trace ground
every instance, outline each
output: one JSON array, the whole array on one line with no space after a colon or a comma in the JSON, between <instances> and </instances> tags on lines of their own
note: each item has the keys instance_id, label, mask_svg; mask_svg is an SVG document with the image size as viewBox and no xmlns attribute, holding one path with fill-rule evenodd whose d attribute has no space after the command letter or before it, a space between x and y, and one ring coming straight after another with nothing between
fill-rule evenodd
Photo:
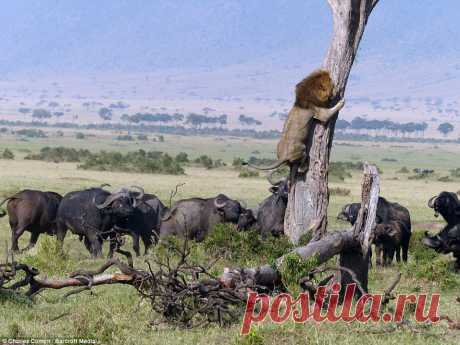
<instances>
[{"instance_id":1,"label":"ground","mask_svg":"<svg viewBox=\"0 0 460 345\"><path fill-rule=\"evenodd\" d=\"M196 196L211 196L222 193L246 202L252 208L268 195L268 184L264 178L238 178L238 173L230 166L234 157L272 157L276 142L250 139L182 136L165 136L165 142L115 142L112 138L120 133L98 132L84 140L77 140L70 131L62 138L31 139L25 142L7 134L0 137L0 151L8 147L16 155L15 160L0 160L0 197L6 197L21 189L28 188L57 191L63 193L109 182L114 188L124 185L141 185L149 192L156 194L168 205L170 192L178 183L185 183L175 199ZM105 286L62 300L63 291L46 291L37 296L33 302L10 296L0 296L0 337L27 337L54 338L79 337L99 339L101 344L298 344L360 344L364 342L379 344L458 344L459 331L450 330L444 322L424 329L420 333L404 328L381 335L382 325L352 323L322 324L309 323L301 325L290 323L279 325L267 323L257 327L251 339L239 336L240 323L223 329L215 326L192 329L178 329L167 325L151 326L149 322L158 317L151 312L148 302L140 300L136 291L128 286ZM426 202L432 196L444 190L457 192L459 179L454 178L449 182L438 181L439 177L450 176L450 170L459 167L456 158L460 150L458 146L417 144L403 145L394 144L335 142L332 154L332 161L367 161L377 164L381 170L381 195L410 209L414 231L436 230L443 224L442 220L434 217ZM159 175L104 172L79 170L76 163L57 163L23 160L25 155L47 145L86 148L96 151L101 149L127 152L135 149L158 150L174 154L183 151L193 158L203 154L222 159L227 163L227 167L209 170L197 167L186 168L186 175ZM417 279L403 266L394 265L388 268L373 267L370 272L370 291L382 292L389 284L398 271L403 272L401 283L396 287L398 293L423 292L430 293L441 292L441 313L460 320L460 304L457 300L460 281L458 275L453 275L454 286L446 286L439 280ZM61 277L73 269L99 266L104 260L92 260L76 236L67 235L64 258L53 256L45 236L41 237L37 248L16 258L36 265L44 275ZM346 196L331 194L328 213L329 231L348 228L347 224L335 219L339 209L346 203L360 200L360 171L351 171L353 176L342 181L331 178L330 187L340 187L352 191ZM0 220L0 253L4 253L11 234L6 217ZM414 168L435 169L435 176L425 179L409 179ZM452 271L452 256L441 257ZM27 234L20 240L20 247L24 247L29 239ZM149 257L136 258L136 265L142 265ZM405 174L397 173L404 165L410 172Z\"/></svg>"}]
</instances>

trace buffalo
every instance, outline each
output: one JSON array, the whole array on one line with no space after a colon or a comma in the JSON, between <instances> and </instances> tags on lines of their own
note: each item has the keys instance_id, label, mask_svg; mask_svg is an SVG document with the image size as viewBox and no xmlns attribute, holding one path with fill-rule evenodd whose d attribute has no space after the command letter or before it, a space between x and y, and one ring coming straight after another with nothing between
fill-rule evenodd
<instances>
[{"instance_id":1,"label":"buffalo","mask_svg":"<svg viewBox=\"0 0 460 345\"><path fill-rule=\"evenodd\" d=\"M424 245L437 251L445 254L452 253L456 259L456 265L459 270L460 268L460 204L457 195L454 193L444 191L437 196L431 198L428 202L428 207L432 208L435 212L435 216L441 215L445 220L447 224L438 234L434 235L427 233L425 237L422 241Z\"/></svg>"},{"instance_id":2,"label":"buffalo","mask_svg":"<svg viewBox=\"0 0 460 345\"><path fill-rule=\"evenodd\" d=\"M269 190L272 194L263 201L258 208L256 230L264 237L270 234L277 236L284 234L284 220L288 199L289 190L287 178L277 182L272 181L269 176L268 180L272 185Z\"/></svg>"},{"instance_id":3,"label":"buffalo","mask_svg":"<svg viewBox=\"0 0 460 345\"><path fill-rule=\"evenodd\" d=\"M434 209L436 218L440 214L445 220L449 225L455 225L460 223L460 204L457 196L455 193L443 191L440 194L429 199L428 203L428 207Z\"/></svg>"},{"instance_id":4,"label":"buffalo","mask_svg":"<svg viewBox=\"0 0 460 345\"><path fill-rule=\"evenodd\" d=\"M142 198L139 198L136 206L133 211L133 213L126 218L120 220L115 226L115 230L119 233L129 233L133 238L133 249L138 257L140 254L140 250L139 239L142 239L145 249L144 253L147 254L149 248L155 243L159 236L161 223L161 219L167 210L166 206L153 194L143 194Z\"/></svg>"},{"instance_id":5,"label":"buffalo","mask_svg":"<svg viewBox=\"0 0 460 345\"><path fill-rule=\"evenodd\" d=\"M199 242L204 240L207 235L211 232L216 224L223 223L232 223L237 224L243 209L239 201L233 200L220 193L217 197L204 199L205 198L191 198L178 201L170 210L166 211L165 215L162 219L160 231L160 237L166 237L172 235L176 235L193 239Z\"/></svg>"},{"instance_id":6,"label":"buffalo","mask_svg":"<svg viewBox=\"0 0 460 345\"><path fill-rule=\"evenodd\" d=\"M11 249L16 252L19 252L18 240L25 231L31 232L29 244L24 250L30 249L34 247L41 233L46 233L53 236L56 232L56 216L59 205L63 197L55 192L44 192L36 190L23 190L4 200L0 204L0 206L7 202L7 210L9 217L9 222L12 233L12 244ZM0 212L0 217L6 216L6 212Z\"/></svg>"},{"instance_id":7,"label":"buffalo","mask_svg":"<svg viewBox=\"0 0 460 345\"><path fill-rule=\"evenodd\" d=\"M407 262L408 256L408 250L411 233L411 223L409 210L397 203L388 202L384 197L379 197L377 206L376 219L377 225L382 224L387 226L380 227L379 232L386 231L393 231L394 222L398 222L402 232L401 237L401 241L400 246L402 250L402 257L404 262ZM347 221L353 225L356 221L361 205L358 203L352 203L344 206L336 218ZM381 247L384 243L377 239L374 243L376 246L376 250L379 254L385 249ZM386 236L393 237L393 233L385 235ZM381 263L378 257L377 259L377 264Z\"/></svg>"},{"instance_id":8,"label":"buffalo","mask_svg":"<svg viewBox=\"0 0 460 345\"><path fill-rule=\"evenodd\" d=\"M60 204L57 214L57 237L62 245L68 229L79 236L84 239L84 244L93 257L102 256L102 244L104 239L110 238L111 240L109 256L111 255L115 246L116 233L114 227L133 214L135 208L143 196L143 192L135 194L124 187L118 191L111 193L101 188L91 188L81 191L71 192L65 195Z\"/></svg>"},{"instance_id":9,"label":"buffalo","mask_svg":"<svg viewBox=\"0 0 460 345\"><path fill-rule=\"evenodd\" d=\"M257 219L255 218L254 213L251 209L243 209L239 217L237 224L237 230L240 231L245 231L250 229L257 223Z\"/></svg>"},{"instance_id":10,"label":"buffalo","mask_svg":"<svg viewBox=\"0 0 460 345\"><path fill-rule=\"evenodd\" d=\"M399 264L401 260L401 250L402 248L403 260L407 263L407 254L410 237L410 235L406 230L405 225L398 221L392 221L385 223L377 224L373 235L373 243L375 244L376 252L376 261L377 265L387 265L391 264L396 253L396 260Z\"/></svg>"}]
</instances>

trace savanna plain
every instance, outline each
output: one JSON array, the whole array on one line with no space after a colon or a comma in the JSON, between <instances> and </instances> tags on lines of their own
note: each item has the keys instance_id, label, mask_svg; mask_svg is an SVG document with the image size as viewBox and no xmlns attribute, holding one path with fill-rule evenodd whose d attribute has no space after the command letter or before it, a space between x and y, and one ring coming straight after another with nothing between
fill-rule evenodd
<instances>
[{"instance_id":1,"label":"savanna plain","mask_svg":"<svg viewBox=\"0 0 460 345\"><path fill-rule=\"evenodd\" d=\"M269 195L269 184L263 175L247 178L239 177L240 171L231 165L235 157L273 158L277 141L230 137L164 135L164 141L117 141L113 139L118 133L108 131L93 131L82 140L77 138L69 131L65 131L61 137L19 139L11 134L0 134L0 152L7 148L13 152L15 159L0 159L0 198L5 198L24 188L55 191L61 194L107 183L114 188L133 185L143 186L146 192L156 194L168 207L171 190L183 183L172 201L195 196L208 197L223 193L254 207ZM407 324L398 326L380 323L315 323L295 324L291 322L279 325L268 322L255 326L248 337L240 336L241 320L225 328L214 325L189 329L153 322L160 319L152 310L147 300L142 300L136 290L129 286L111 285L100 287L63 299L63 290L48 290L39 294L32 300L0 292L0 337L23 338L68 338L73 337L97 339L100 344L358 344L459 344L460 332L449 328L446 322L418 326L409 314ZM418 243L424 231L437 232L443 225L442 219L434 217L433 211L427 207L427 200L442 191L460 191L460 175L454 172L460 166L458 160L460 149L458 145L440 144L357 142L343 142L335 141L332 152L331 162L355 162L366 161L376 164L381 172L381 196L406 206L412 215L413 235L407 265L394 263L389 267L371 267L369 291L382 294L398 271L402 273L401 281L396 288L396 293L441 293L440 313L456 320L460 320L460 275L454 271L453 257L429 252ZM148 151L161 151L174 156L181 152L187 153L191 160L205 154L215 160L220 158L226 165L210 169L192 164L186 165L184 175L146 174L78 169L78 163L70 163L24 160L25 155L38 152L45 146L61 146L69 148L126 152L142 149ZM76 236L69 233L66 238L63 253L57 250L53 238L42 234L35 248L15 258L38 268L42 276L61 277L78 268L95 268L101 265L106 259L93 260ZM349 224L335 219L343 204L360 201L362 171L354 169L339 177L331 174L329 184L331 191L328 215L328 231L348 228ZM224 256L212 269L217 273L228 267L250 266L263 263L266 257L245 253L244 257ZM2 260L10 241L10 230L6 216L0 220L0 252ZM212 261L217 254L206 251L201 243L195 246L193 260L204 263ZM152 254L134 259L136 267L144 267ZM421 177L414 172L416 168L433 169L434 173ZM20 239L21 249L28 244L29 232ZM129 238L124 247L132 248ZM340 189L348 192L335 192Z\"/></svg>"}]
</instances>

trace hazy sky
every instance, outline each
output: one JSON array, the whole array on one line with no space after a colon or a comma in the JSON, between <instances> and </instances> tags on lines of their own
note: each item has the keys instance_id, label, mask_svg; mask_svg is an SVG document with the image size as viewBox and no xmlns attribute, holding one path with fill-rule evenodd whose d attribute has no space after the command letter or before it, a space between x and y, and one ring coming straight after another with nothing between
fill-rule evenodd
<instances>
[{"instance_id":1,"label":"hazy sky","mask_svg":"<svg viewBox=\"0 0 460 345\"><path fill-rule=\"evenodd\" d=\"M328 44L331 27L331 19L326 0L103 0L21 0L5 1L1 1L0 20L2 27L0 34L0 72L7 75L58 72L78 73L115 71L124 72L135 72L178 67L188 68L203 67L212 67L258 61L277 64L294 63L318 60L322 57ZM441 55L458 56L460 48L460 2L456 0L381 0L370 20L361 49L359 59L370 56L402 62L408 59L426 59Z\"/></svg>"}]
</instances>

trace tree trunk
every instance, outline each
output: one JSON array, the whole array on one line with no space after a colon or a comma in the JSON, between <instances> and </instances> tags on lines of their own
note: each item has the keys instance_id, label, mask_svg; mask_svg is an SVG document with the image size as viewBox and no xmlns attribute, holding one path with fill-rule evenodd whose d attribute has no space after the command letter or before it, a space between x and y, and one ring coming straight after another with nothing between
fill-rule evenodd
<instances>
[{"instance_id":1,"label":"tree trunk","mask_svg":"<svg viewBox=\"0 0 460 345\"><path fill-rule=\"evenodd\" d=\"M325 234L327 225L327 211L329 198L328 187L328 173L330 153L337 114L325 125L315 121L311 125L310 135L307 140L306 145L309 156L308 164L309 168L306 174L298 174L295 184L291 188L285 216L285 232L293 243L298 243L300 237L309 231L313 231L313 239L319 239ZM349 74L357 52L368 18L376 4L379 0L328 0L333 16L333 35L331 44L321 67L329 71L336 85L335 96L337 100L343 97Z\"/></svg>"}]
</instances>

